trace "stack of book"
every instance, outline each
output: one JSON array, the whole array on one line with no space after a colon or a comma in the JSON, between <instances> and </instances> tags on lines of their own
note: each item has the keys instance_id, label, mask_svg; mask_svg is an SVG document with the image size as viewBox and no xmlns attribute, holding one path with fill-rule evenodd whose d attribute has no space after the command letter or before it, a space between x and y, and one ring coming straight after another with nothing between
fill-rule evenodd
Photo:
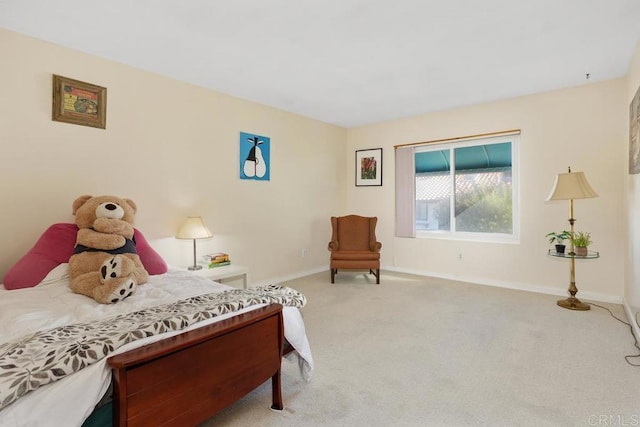
<instances>
[{"instance_id":1,"label":"stack of book","mask_svg":"<svg viewBox=\"0 0 640 427\"><path fill-rule=\"evenodd\" d=\"M228 254L224 253L218 253L210 255L210 259L209 268L214 268L223 266L228 265L230 265L230 259Z\"/></svg>"}]
</instances>

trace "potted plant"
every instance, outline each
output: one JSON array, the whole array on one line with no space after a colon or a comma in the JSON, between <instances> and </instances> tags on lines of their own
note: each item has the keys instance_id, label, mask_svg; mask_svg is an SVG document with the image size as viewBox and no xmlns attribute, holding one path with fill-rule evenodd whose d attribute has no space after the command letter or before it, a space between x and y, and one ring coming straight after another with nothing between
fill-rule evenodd
<instances>
[{"instance_id":1,"label":"potted plant","mask_svg":"<svg viewBox=\"0 0 640 427\"><path fill-rule=\"evenodd\" d=\"M564 254L566 245L565 247L564 241L570 239L571 239L571 233L567 230L560 232L550 232L545 236L549 239L549 243L553 245L555 241L555 249L558 254Z\"/></svg>"},{"instance_id":2,"label":"potted plant","mask_svg":"<svg viewBox=\"0 0 640 427\"><path fill-rule=\"evenodd\" d=\"M575 232L571 238L573 243L576 256L586 256L588 252L588 247L592 242L591 235L590 237L590 232Z\"/></svg>"}]
</instances>

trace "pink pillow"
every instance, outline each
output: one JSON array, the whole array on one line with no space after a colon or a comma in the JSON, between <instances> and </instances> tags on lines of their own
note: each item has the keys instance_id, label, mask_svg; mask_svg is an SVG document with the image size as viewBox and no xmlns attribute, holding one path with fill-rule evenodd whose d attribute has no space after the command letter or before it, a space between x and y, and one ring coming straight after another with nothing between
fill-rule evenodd
<instances>
[{"instance_id":1,"label":"pink pillow","mask_svg":"<svg viewBox=\"0 0 640 427\"><path fill-rule=\"evenodd\" d=\"M164 260L149 244L143 235L139 230L134 228L134 237L137 251L142 263L149 274L150 275L164 274L168 271L168 266Z\"/></svg>"},{"instance_id":2,"label":"pink pillow","mask_svg":"<svg viewBox=\"0 0 640 427\"><path fill-rule=\"evenodd\" d=\"M41 282L51 270L60 264L68 262L72 254L75 245L78 228L75 224L65 223L59 223L51 226L45 231L35 244L6 274L3 279L3 283L6 289L16 289L32 287ZM150 275L166 273L167 265L160 255L150 246L140 231L135 229L134 236L138 253L145 268Z\"/></svg>"}]
</instances>

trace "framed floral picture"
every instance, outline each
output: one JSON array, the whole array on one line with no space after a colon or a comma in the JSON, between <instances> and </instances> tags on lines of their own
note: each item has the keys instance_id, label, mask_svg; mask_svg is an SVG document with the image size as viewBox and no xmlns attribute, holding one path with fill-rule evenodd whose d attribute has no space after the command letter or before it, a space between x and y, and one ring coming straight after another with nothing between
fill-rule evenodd
<instances>
[{"instance_id":1,"label":"framed floral picture","mask_svg":"<svg viewBox=\"0 0 640 427\"><path fill-rule=\"evenodd\" d=\"M57 121L105 129L106 125L106 88L88 83L53 74L52 120Z\"/></svg>"},{"instance_id":2,"label":"framed floral picture","mask_svg":"<svg viewBox=\"0 0 640 427\"><path fill-rule=\"evenodd\" d=\"M356 174L355 183L356 186L382 186L382 148L375 148L377 149L357 150L355 153L355 170Z\"/></svg>"}]
</instances>

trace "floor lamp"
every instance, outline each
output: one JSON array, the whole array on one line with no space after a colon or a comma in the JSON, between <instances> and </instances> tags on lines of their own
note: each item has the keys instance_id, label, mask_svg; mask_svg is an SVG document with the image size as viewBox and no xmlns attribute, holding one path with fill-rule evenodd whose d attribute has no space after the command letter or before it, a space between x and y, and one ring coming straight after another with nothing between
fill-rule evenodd
<instances>
[{"instance_id":1,"label":"floor lamp","mask_svg":"<svg viewBox=\"0 0 640 427\"><path fill-rule=\"evenodd\" d=\"M574 224L576 220L574 217L574 199L581 199L598 197L598 195L589 184L583 172L572 172L570 166L567 173L561 173L557 175L552 192L548 197L546 201L557 200L570 200L570 211L569 215L570 231L572 238L574 231ZM569 298L557 301L558 305L564 308L575 310L590 310L590 305L582 302L575 297L578 290L575 284L575 254L574 250L573 239L571 239L571 245L568 255L570 259L570 286L568 290L570 296Z\"/></svg>"},{"instance_id":2,"label":"floor lamp","mask_svg":"<svg viewBox=\"0 0 640 427\"><path fill-rule=\"evenodd\" d=\"M178 231L175 238L182 239L193 239L193 265L188 267L189 270L198 270L203 267L197 264L196 251L196 240L199 239L209 238L214 237L207 227L201 217L197 216L198 217L187 217Z\"/></svg>"}]
</instances>

